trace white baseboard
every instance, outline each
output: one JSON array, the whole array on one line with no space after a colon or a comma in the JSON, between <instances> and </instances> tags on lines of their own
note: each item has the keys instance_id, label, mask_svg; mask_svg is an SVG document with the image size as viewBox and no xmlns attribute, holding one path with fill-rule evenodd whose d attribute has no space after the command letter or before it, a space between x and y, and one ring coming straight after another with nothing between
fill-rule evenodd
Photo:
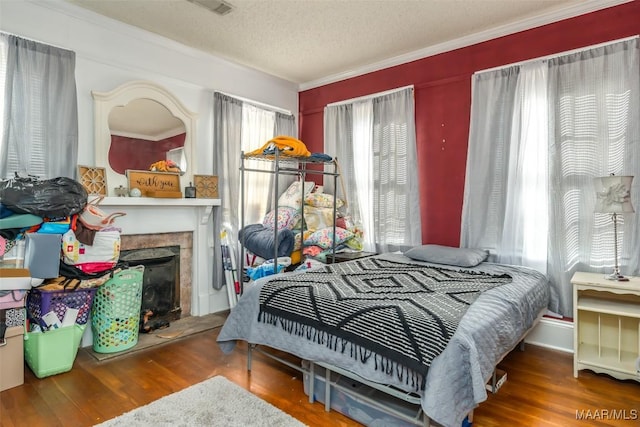
<instances>
[{"instance_id":1,"label":"white baseboard","mask_svg":"<svg viewBox=\"0 0 640 427\"><path fill-rule=\"evenodd\" d=\"M573 353L573 323L568 321L543 317L536 327L526 336L525 343L553 349L565 352Z\"/></svg>"}]
</instances>

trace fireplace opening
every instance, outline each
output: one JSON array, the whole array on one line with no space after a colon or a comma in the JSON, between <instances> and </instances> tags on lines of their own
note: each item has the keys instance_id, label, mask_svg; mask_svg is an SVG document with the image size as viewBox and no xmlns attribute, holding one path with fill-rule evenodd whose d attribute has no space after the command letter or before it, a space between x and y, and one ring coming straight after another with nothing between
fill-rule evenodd
<instances>
[{"instance_id":1,"label":"fireplace opening","mask_svg":"<svg viewBox=\"0 0 640 427\"><path fill-rule=\"evenodd\" d=\"M140 310L140 332L146 333L169 326L170 322L181 318L180 289L180 246L167 246L154 248L134 249L121 251L120 260L126 262L131 266L144 265L141 312Z\"/></svg>"}]
</instances>

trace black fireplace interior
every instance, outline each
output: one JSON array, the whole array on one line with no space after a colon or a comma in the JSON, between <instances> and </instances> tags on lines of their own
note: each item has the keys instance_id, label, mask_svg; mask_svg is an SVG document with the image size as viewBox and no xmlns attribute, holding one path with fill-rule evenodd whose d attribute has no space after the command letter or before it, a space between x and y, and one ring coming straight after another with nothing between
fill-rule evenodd
<instances>
[{"instance_id":1,"label":"black fireplace interior","mask_svg":"<svg viewBox=\"0 0 640 427\"><path fill-rule=\"evenodd\" d=\"M144 266L140 330L142 332L149 332L169 326L171 321L179 319L181 314L180 301L180 246L168 246L155 248L137 249L121 251L120 260L128 263L131 267L139 265Z\"/></svg>"}]
</instances>

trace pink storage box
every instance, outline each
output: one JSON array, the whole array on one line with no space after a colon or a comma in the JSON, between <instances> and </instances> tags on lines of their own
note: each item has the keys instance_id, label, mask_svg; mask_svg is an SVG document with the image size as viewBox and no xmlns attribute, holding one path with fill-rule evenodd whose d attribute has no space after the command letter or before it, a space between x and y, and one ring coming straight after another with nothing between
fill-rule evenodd
<instances>
[{"instance_id":1,"label":"pink storage box","mask_svg":"<svg viewBox=\"0 0 640 427\"><path fill-rule=\"evenodd\" d=\"M24 307L25 305L25 299L27 291L25 290L12 290L7 294L0 297L0 309L4 309Z\"/></svg>"}]
</instances>

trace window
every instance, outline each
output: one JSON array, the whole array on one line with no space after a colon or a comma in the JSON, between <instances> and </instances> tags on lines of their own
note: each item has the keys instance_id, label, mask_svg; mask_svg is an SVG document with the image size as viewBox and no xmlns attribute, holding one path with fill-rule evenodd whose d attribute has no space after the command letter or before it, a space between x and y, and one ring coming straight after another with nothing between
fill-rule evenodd
<instances>
[{"instance_id":1,"label":"window","mask_svg":"<svg viewBox=\"0 0 640 427\"><path fill-rule=\"evenodd\" d=\"M421 224L419 200L413 88L406 88L325 107L325 153L338 158L345 184L350 213L364 231L364 249L368 251L387 252L404 246L421 244Z\"/></svg>"},{"instance_id":2,"label":"window","mask_svg":"<svg viewBox=\"0 0 640 427\"><path fill-rule=\"evenodd\" d=\"M15 172L49 178L61 176L75 177L76 172L78 139L77 104L75 77L75 53L70 51L10 35L0 32L0 89L4 95L1 108L3 121L0 136L0 178L12 177Z\"/></svg>"},{"instance_id":3,"label":"window","mask_svg":"<svg viewBox=\"0 0 640 427\"><path fill-rule=\"evenodd\" d=\"M214 173L226 178L219 185L223 207L222 212L221 224L228 229L234 239L240 222L240 160L241 152L252 151L262 146L270 139L278 135L297 136L294 116L259 104L215 92L214 97ZM272 174L253 173L245 175L245 224L260 223L270 207L270 202L273 189L271 184ZM272 168L268 162L252 161L251 168ZM280 179L283 191L289 183L284 179Z\"/></svg>"},{"instance_id":4,"label":"window","mask_svg":"<svg viewBox=\"0 0 640 427\"><path fill-rule=\"evenodd\" d=\"M2 168L2 159L7 158L7 147L4 142L5 138L5 129L7 118L5 114L5 108L6 110L5 102L0 102L0 116L3 119L2 126L0 126L0 169L4 172L0 175L0 179L7 178L9 174L7 172L9 169ZM6 87L7 63L7 57L8 41L6 37L0 37L0 93L5 93Z\"/></svg>"},{"instance_id":5,"label":"window","mask_svg":"<svg viewBox=\"0 0 640 427\"><path fill-rule=\"evenodd\" d=\"M614 265L614 232L609 215L594 213L596 196L592 178L611 174L634 175L640 168L640 66L639 41L637 37L554 57L476 74L473 81L472 107L461 239L462 246L490 249L493 261L534 267L550 277L556 296L550 309L572 317L571 277L575 271L601 271ZM639 236L639 211L623 219L618 227L620 264L628 275L639 274L640 241L631 237ZM637 183L631 190L631 199L637 201L640 194Z\"/></svg>"},{"instance_id":6,"label":"window","mask_svg":"<svg viewBox=\"0 0 640 427\"><path fill-rule=\"evenodd\" d=\"M241 150L246 153L259 147L274 136L275 124L275 112L266 110L244 102L242 106ZM266 173L250 173L245 175L245 183L244 187L246 203L245 208L245 224L261 223L270 206L270 199L272 176ZM248 167L256 169L271 170L271 164L261 161L248 161Z\"/></svg>"}]
</instances>

